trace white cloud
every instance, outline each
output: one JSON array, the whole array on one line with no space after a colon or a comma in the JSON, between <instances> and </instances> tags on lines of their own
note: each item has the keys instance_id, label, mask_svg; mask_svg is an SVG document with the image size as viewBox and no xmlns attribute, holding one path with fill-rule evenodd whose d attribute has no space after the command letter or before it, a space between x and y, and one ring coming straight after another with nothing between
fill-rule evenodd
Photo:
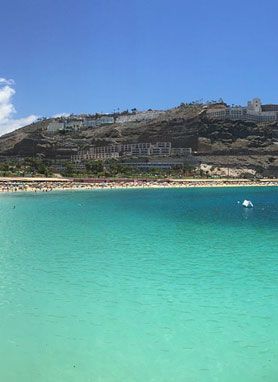
<instances>
[{"instance_id":1,"label":"white cloud","mask_svg":"<svg viewBox=\"0 0 278 382\"><path fill-rule=\"evenodd\" d=\"M16 92L13 86L15 82L11 79L0 78L0 136L7 133L24 126L29 124L37 120L38 116L34 115L30 115L26 117L22 118L15 118L16 110L12 102L13 97Z\"/></svg>"},{"instance_id":2,"label":"white cloud","mask_svg":"<svg viewBox=\"0 0 278 382\"><path fill-rule=\"evenodd\" d=\"M14 85L15 83L13 79L7 79L0 77L0 84L5 85Z\"/></svg>"}]
</instances>

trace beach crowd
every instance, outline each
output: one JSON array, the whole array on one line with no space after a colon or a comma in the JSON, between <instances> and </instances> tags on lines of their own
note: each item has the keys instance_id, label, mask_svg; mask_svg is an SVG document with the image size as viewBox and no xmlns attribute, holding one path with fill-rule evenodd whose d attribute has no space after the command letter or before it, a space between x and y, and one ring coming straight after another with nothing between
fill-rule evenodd
<instances>
[{"instance_id":1,"label":"beach crowd","mask_svg":"<svg viewBox=\"0 0 278 382\"><path fill-rule=\"evenodd\" d=\"M179 188L202 187L216 187L239 186L278 186L278 179L265 179L253 181L242 179L166 179L168 180L160 179L143 179L106 179L100 180L64 179L38 178L34 179L30 178L22 178L18 179L14 178L10 179L4 178L0 179L0 192L20 192L24 191L35 192L47 192L64 190L90 190L103 189L136 188Z\"/></svg>"}]
</instances>

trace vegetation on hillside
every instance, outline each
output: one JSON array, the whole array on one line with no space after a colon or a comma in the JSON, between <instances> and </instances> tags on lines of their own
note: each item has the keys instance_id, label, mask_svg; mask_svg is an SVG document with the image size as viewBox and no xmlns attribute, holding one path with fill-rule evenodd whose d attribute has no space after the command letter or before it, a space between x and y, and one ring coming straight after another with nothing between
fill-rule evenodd
<instances>
[{"instance_id":1,"label":"vegetation on hillside","mask_svg":"<svg viewBox=\"0 0 278 382\"><path fill-rule=\"evenodd\" d=\"M47 177L51 176L53 173L49 165L43 159L37 158L27 158L22 161L10 160L0 163L0 176L30 176L39 175Z\"/></svg>"},{"instance_id":2,"label":"vegetation on hillside","mask_svg":"<svg viewBox=\"0 0 278 382\"><path fill-rule=\"evenodd\" d=\"M61 167L60 171L55 170L55 166L48 161L40 158L27 158L21 161L10 160L0 163L0 176L38 176L49 177L58 172L63 176L68 177L78 177L82 178L89 177L135 177L139 178L154 177L185 177L193 174L194 168L189 164L179 165L170 170L158 169L150 169L146 171L139 170L125 165L119 161L111 159L104 162L100 161L88 161L83 168L78 168L70 161L66 161Z\"/></svg>"},{"instance_id":3,"label":"vegetation on hillside","mask_svg":"<svg viewBox=\"0 0 278 382\"><path fill-rule=\"evenodd\" d=\"M112 159L104 162L100 161L94 161L94 160L86 162L85 168L78 170L75 167L70 161L65 164L65 170L63 173L64 176L75 177L125 177L130 178L163 177L183 177L188 176L193 174L194 169L191 165L186 163L182 165L177 165L175 168L167 170L165 169L148 169L148 171L144 171L134 168L125 165L117 160Z\"/></svg>"}]
</instances>

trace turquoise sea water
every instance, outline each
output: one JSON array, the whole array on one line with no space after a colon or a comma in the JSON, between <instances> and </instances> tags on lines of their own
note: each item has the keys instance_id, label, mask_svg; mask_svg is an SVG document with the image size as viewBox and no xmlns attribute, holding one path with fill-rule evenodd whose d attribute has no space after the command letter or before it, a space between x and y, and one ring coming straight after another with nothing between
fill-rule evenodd
<instances>
[{"instance_id":1,"label":"turquoise sea water","mask_svg":"<svg viewBox=\"0 0 278 382\"><path fill-rule=\"evenodd\" d=\"M227 189L118 190L55 193L0 195L0 381L7 382L125 382L165 382L235 382L277 382L278 376L278 188L231 188ZM236 202L250 197L256 207L251 210L244 209Z\"/></svg>"}]
</instances>

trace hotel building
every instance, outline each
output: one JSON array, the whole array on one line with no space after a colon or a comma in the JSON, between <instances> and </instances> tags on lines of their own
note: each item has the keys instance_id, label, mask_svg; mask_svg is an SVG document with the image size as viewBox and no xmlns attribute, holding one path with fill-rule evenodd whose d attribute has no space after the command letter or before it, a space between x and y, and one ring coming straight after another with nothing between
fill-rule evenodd
<instances>
[{"instance_id":1,"label":"hotel building","mask_svg":"<svg viewBox=\"0 0 278 382\"><path fill-rule=\"evenodd\" d=\"M262 105L260 98L255 98L247 103L247 107L235 106L227 106L223 105L216 108L208 108L206 112L207 117L210 118L220 119L239 120L248 121L257 123L270 122L278 121L278 105L271 104L267 105Z\"/></svg>"},{"instance_id":2,"label":"hotel building","mask_svg":"<svg viewBox=\"0 0 278 382\"><path fill-rule=\"evenodd\" d=\"M144 157L151 156L155 157L184 156L190 155L192 152L191 148L172 148L171 142L156 142L155 144L149 143L124 144L112 145L97 147L92 147L85 151L83 150L72 156L72 162L80 162L88 160L103 160L112 158L127 157Z\"/></svg>"}]
</instances>

